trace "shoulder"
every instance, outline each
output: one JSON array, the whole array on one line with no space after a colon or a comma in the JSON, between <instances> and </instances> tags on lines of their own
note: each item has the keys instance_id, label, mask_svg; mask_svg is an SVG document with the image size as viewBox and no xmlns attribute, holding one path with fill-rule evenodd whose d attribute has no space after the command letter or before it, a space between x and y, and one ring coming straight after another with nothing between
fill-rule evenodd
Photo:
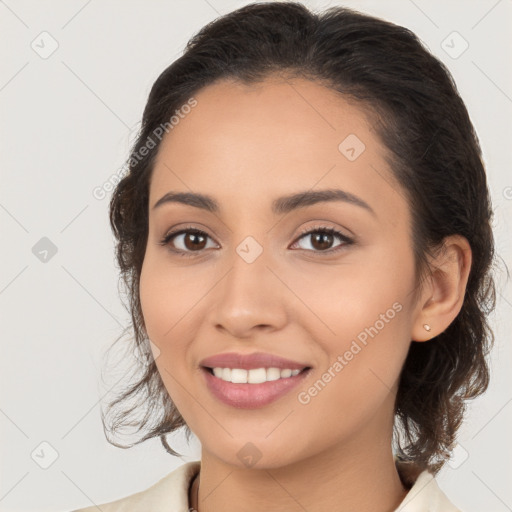
<instances>
[{"instance_id":1,"label":"shoulder","mask_svg":"<svg viewBox=\"0 0 512 512\"><path fill-rule=\"evenodd\" d=\"M453 504L439 486L433 474L425 470L420 473L406 463L398 462L397 467L404 482L409 482L410 488L404 499L399 506L394 512L463 512Z\"/></svg>"},{"instance_id":2,"label":"shoulder","mask_svg":"<svg viewBox=\"0 0 512 512\"><path fill-rule=\"evenodd\" d=\"M97 512L99 508L104 512L147 512L149 509L152 512L167 512L170 510L177 512L186 512L189 510L188 493L190 482L200 469L200 461L194 461L183 464L147 489L116 500L101 504L94 504L86 508L77 509L70 512Z\"/></svg>"}]
</instances>

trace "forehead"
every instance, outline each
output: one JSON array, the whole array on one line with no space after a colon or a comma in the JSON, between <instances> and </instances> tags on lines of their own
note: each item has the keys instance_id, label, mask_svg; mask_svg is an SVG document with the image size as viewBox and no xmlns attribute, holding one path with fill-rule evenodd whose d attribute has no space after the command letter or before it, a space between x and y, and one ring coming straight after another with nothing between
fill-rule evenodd
<instances>
[{"instance_id":1,"label":"forehead","mask_svg":"<svg viewBox=\"0 0 512 512\"><path fill-rule=\"evenodd\" d=\"M204 88L194 95L197 105L175 125L165 137L160 152L171 152L179 158L184 144L195 149L194 154L188 155L188 159L213 154L218 158L224 155L242 156L244 152L253 156L259 156L258 161L268 161L270 156L292 160L301 160L305 157L317 159L322 153L327 158L340 157L338 145L348 134L356 135L361 141L371 143L370 151L376 149L375 134L363 111L336 92L318 83L303 79L288 80L275 78L269 78L262 82L248 85L230 80L222 80ZM230 152L225 144L231 145ZM284 151L293 148L292 152Z\"/></svg>"},{"instance_id":2,"label":"forehead","mask_svg":"<svg viewBox=\"0 0 512 512\"><path fill-rule=\"evenodd\" d=\"M216 197L221 205L232 205L237 202L247 209L249 200L255 206L270 208L273 197L311 189L340 188L364 198L377 211L383 213L387 204L396 212L407 205L397 192L398 187L385 160L386 152L365 112L338 93L318 83L302 79L286 80L268 79L261 83L248 85L230 81L221 81L200 90L194 97L198 103L164 136L157 157L151 182L150 199L151 205L169 190L205 193Z\"/></svg>"}]
</instances>

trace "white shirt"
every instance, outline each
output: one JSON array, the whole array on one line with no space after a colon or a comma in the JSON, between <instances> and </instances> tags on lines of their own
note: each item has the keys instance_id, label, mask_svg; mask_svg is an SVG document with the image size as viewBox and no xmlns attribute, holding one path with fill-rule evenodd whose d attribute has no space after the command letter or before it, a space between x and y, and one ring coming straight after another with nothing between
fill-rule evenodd
<instances>
[{"instance_id":1,"label":"white shirt","mask_svg":"<svg viewBox=\"0 0 512 512\"><path fill-rule=\"evenodd\" d=\"M190 508L188 499L189 489L192 480L200 470L200 461L192 461L184 464L167 475L148 489L111 502L80 509L71 512L98 512L98 505L102 512L189 512ZM453 505L439 487L435 479L434 475L425 470L415 478L414 470L410 471L407 464L400 462L396 462L399 473L403 481L410 482L411 487L404 499L394 512L462 512Z\"/></svg>"}]
</instances>

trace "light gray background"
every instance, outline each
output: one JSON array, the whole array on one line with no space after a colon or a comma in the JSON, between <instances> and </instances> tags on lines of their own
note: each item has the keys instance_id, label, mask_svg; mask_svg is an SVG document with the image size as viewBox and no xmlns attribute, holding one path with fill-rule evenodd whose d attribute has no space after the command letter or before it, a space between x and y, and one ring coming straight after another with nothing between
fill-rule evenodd
<instances>
[{"instance_id":1,"label":"light gray background","mask_svg":"<svg viewBox=\"0 0 512 512\"><path fill-rule=\"evenodd\" d=\"M1 248L0 304L2 311L0 426L1 440L0 511L67 511L116 499L147 488L183 462L200 458L198 440L187 446L181 433L169 437L170 444L185 454L182 460L167 455L157 439L128 450L117 449L106 442L100 420L100 404L122 372L107 382L102 381L103 354L130 319L118 296L112 237L107 216L108 199L94 199L93 189L104 184L123 164L151 86L161 71L180 55L187 40L208 21L250 2L221 0L154 1L84 0L41 2L33 0L0 0L0 30L1 180L0 198ZM512 102L511 37L512 0L462 1L403 0L399 1L306 1L306 5L315 9L341 4L379 16L412 29L451 70L481 140L496 214L495 227L497 250L510 266L512 238L509 226L512 218L511 127ZM511 361L512 295L510 283L500 274L497 312L491 317L497 340L492 362L492 381L489 392L471 405L453 461L438 476L439 485L464 512L504 512L512 509L512 394ZM43 263L31 250L45 236L58 248L56 254ZM465 43L451 33L456 30L470 46L456 58ZM50 463L54 449L59 457L45 470L39 466ZM46 56L55 40L59 44L55 52Z\"/></svg>"}]
</instances>

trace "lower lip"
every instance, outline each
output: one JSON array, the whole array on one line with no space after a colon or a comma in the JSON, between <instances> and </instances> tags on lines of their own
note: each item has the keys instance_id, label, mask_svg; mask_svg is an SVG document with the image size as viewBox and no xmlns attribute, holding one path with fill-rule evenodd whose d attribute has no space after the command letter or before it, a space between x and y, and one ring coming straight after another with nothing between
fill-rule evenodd
<instances>
[{"instance_id":1,"label":"lower lip","mask_svg":"<svg viewBox=\"0 0 512 512\"><path fill-rule=\"evenodd\" d=\"M201 369L205 377L207 386L214 396L227 405L238 408L249 409L259 408L271 403L288 393L301 382L302 382L312 369L309 368L294 376L266 382L258 384L238 383L234 383L228 382L216 377L207 369L203 367Z\"/></svg>"}]
</instances>

